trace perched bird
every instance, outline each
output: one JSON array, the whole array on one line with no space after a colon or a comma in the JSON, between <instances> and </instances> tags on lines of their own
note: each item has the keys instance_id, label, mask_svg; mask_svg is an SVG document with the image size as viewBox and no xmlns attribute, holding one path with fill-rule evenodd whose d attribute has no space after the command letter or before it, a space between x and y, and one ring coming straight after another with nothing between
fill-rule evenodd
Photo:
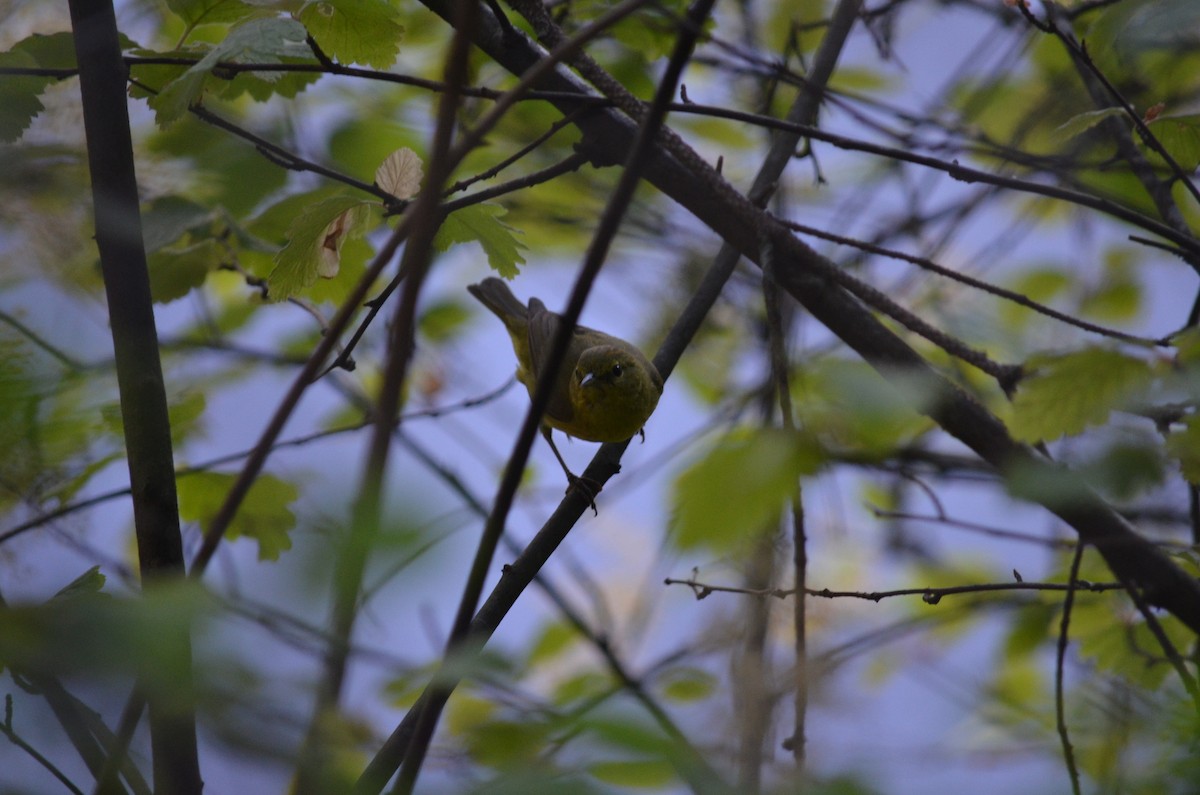
<instances>
[{"instance_id":1,"label":"perched bird","mask_svg":"<svg viewBox=\"0 0 1200 795\"><path fill-rule=\"evenodd\" d=\"M636 346L616 337L582 326L577 326L557 375L543 419L542 432L572 485L582 482L568 467L552 440L551 429L557 429L571 436L594 442L620 442L638 434L656 406L663 389L662 379L655 367ZM472 295L502 320L510 336L518 362L516 375L532 397L562 318L534 297L524 306L500 278L491 277L468 287ZM594 496L599 484L584 484Z\"/></svg>"}]
</instances>

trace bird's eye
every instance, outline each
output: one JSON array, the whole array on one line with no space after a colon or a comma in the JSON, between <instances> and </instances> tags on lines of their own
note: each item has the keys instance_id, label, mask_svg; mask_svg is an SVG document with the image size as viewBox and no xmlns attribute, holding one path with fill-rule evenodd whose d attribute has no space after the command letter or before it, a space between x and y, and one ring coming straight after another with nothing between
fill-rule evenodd
<instances>
[{"instance_id":1,"label":"bird's eye","mask_svg":"<svg viewBox=\"0 0 1200 795\"><path fill-rule=\"evenodd\" d=\"M623 369L621 364L616 363L612 365L611 372L614 377L619 377L622 373Z\"/></svg>"}]
</instances>

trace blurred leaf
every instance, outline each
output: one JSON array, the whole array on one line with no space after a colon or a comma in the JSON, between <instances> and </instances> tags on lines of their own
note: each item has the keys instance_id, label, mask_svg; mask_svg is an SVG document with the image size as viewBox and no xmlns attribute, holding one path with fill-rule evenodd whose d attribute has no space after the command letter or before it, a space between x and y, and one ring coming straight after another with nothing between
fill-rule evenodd
<instances>
[{"instance_id":1,"label":"blurred leaf","mask_svg":"<svg viewBox=\"0 0 1200 795\"><path fill-rule=\"evenodd\" d=\"M214 239L209 238L194 245L178 248L160 249L149 256L148 263L152 299L157 303L168 303L183 297L192 290L203 285L209 273L216 269L225 260L225 253Z\"/></svg>"},{"instance_id":2,"label":"blurred leaf","mask_svg":"<svg viewBox=\"0 0 1200 795\"><path fill-rule=\"evenodd\" d=\"M168 405L172 440L173 444L178 446L200 428L200 421L203 417L207 402L206 392L196 389L188 389L170 397Z\"/></svg>"},{"instance_id":3,"label":"blurred leaf","mask_svg":"<svg viewBox=\"0 0 1200 795\"><path fill-rule=\"evenodd\" d=\"M147 203L142 212L143 243L148 254L153 253L179 240L190 231L210 225L215 217L213 210L182 196L176 195L168 195Z\"/></svg>"},{"instance_id":4,"label":"blurred leaf","mask_svg":"<svg viewBox=\"0 0 1200 795\"><path fill-rule=\"evenodd\" d=\"M453 338L463 329L473 315L464 302L452 299L433 302L423 310L418 322L421 334L430 341L436 343L444 342Z\"/></svg>"},{"instance_id":5,"label":"blurred leaf","mask_svg":"<svg viewBox=\"0 0 1200 795\"><path fill-rule=\"evenodd\" d=\"M470 242L478 242L484 250L490 266L500 276L507 279L514 278L519 272L519 266L526 263L520 252L527 247L514 235L515 231L498 219L506 213L503 207L487 203L471 205L450 214L439 229L433 245L440 251L446 251L453 245Z\"/></svg>"},{"instance_id":6,"label":"blurred leaf","mask_svg":"<svg viewBox=\"0 0 1200 795\"><path fill-rule=\"evenodd\" d=\"M197 583L180 581L150 589L136 598L119 598L94 589L94 576L88 572L85 584L68 599L58 598L36 606L9 606L0 613L0 663L16 668L57 675L85 675L95 678L116 675L141 677L144 685L159 693L178 692L181 683L176 674L185 663L181 647L163 640L177 638L182 627L200 628L199 619L213 611L212 600Z\"/></svg>"},{"instance_id":7,"label":"blurred leaf","mask_svg":"<svg viewBox=\"0 0 1200 795\"><path fill-rule=\"evenodd\" d=\"M1046 603L1029 603L1019 608L1009 626L1004 645L1005 659L1006 663L1029 655L1041 649L1051 636L1052 622L1060 613L1056 606Z\"/></svg>"},{"instance_id":8,"label":"blurred leaf","mask_svg":"<svg viewBox=\"0 0 1200 795\"><path fill-rule=\"evenodd\" d=\"M1200 417L1193 415L1184 420L1184 430L1171 432L1167 438L1166 449L1179 463L1185 478L1191 483L1195 484L1200 483Z\"/></svg>"},{"instance_id":9,"label":"blurred leaf","mask_svg":"<svg viewBox=\"0 0 1200 795\"><path fill-rule=\"evenodd\" d=\"M798 397L797 413L803 426L812 429L828 446L848 449L861 454L879 458L889 455L900 445L910 443L931 427L931 421L918 411L934 402L938 383L923 377L900 372L883 377L866 362L827 358L798 369L792 393Z\"/></svg>"},{"instance_id":10,"label":"blurred leaf","mask_svg":"<svg viewBox=\"0 0 1200 795\"><path fill-rule=\"evenodd\" d=\"M530 648L526 663L530 667L552 660L578 642L580 638L578 630L566 622L555 622L547 625L536 638Z\"/></svg>"},{"instance_id":11,"label":"blurred leaf","mask_svg":"<svg viewBox=\"0 0 1200 795\"><path fill-rule=\"evenodd\" d=\"M1129 260L1130 252L1125 248L1107 253L1104 271L1097 286L1087 292L1080 303L1080 312L1102 321L1115 322L1128 322L1136 319L1141 310L1142 289Z\"/></svg>"},{"instance_id":12,"label":"blurred leaf","mask_svg":"<svg viewBox=\"0 0 1200 795\"><path fill-rule=\"evenodd\" d=\"M673 765L664 760L647 759L635 760L616 760L592 763L586 768L591 775L608 784L620 787L643 789L661 789L677 781Z\"/></svg>"},{"instance_id":13,"label":"blurred leaf","mask_svg":"<svg viewBox=\"0 0 1200 795\"><path fill-rule=\"evenodd\" d=\"M703 700L710 697L717 691L718 681L712 674L702 669L691 667L672 668L659 678L658 685L666 699L677 702L689 702Z\"/></svg>"},{"instance_id":14,"label":"blurred leaf","mask_svg":"<svg viewBox=\"0 0 1200 795\"><path fill-rule=\"evenodd\" d=\"M452 736L462 737L478 729L491 720L498 710L498 706L491 700L482 698L464 688L458 688L447 704L445 726Z\"/></svg>"},{"instance_id":15,"label":"blurred leaf","mask_svg":"<svg viewBox=\"0 0 1200 795\"><path fill-rule=\"evenodd\" d=\"M166 0L166 5L190 27L207 24L238 22L248 16L264 12L240 0Z\"/></svg>"},{"instance_id":16,"label":"blurred leaf","mask_svg":"<svg viewBox=\"0 0 1200 795\"><path fill-rule=\"evenodd\" d=\"M734 364L744 352L745 339L730 327L703 329L688 347L683 356L677 371L700 400L709 405L714 405L728 395L734 373Z\"/></svg>"},{"instance_id":17,"label":"blurred leaf","mask_svg":"<svg viewBox=\"0 0 1200 795\"><path fill-rule=\"evenodd\" d=\"M567 706L580 702L592 702L605 694L612 695L616 690L612 677L593 671L586 671L567 678L556 685L553 691L552 700L556 705Z\"/></svg>"},{"instance_id":18,"label":"blurred leaf","mask_svg":"<svg viewBox=\"0 0 1200 795\"><path fill-rule=\"evenodd\" d=\"M1125 116L1124 109L1117 107L1111 107L1078 114L1057 127L1055 131L1064 143L1077 136L1093 128L1109 118L1119 118Z\"/></svg>"},{"instance_id":19,"label":"blurred leaf","mask_svg":"<svg viewBox=\"0 0 1200 795\"><path fill-rule=\"evenodd\" d=\"M304 3L297 15L324 53L343 64L358 63L380 69L387 69L395 62L404 29L397 21L397 13L394 7L384 0L319 0Z\"/></svg>"},{"instance_id":20,"label":"blurred leaf","mask_svg":"<svg viewBox=\"0 0 1200 795\"><path fill-rule=\"evenodd\" d=\"M1172 157L1186 173L1195 172L1200 165L1200 114L1178 116L1161 116L1148 124L1149 129Z\"/></svg>"},{"instance_id":21,"label":"blurred leaf","mask_svg":"<svg viewBox=\"0 0 1200 795\"><path fill-rule=\"evenodd\" d=\"M1109 445L1097 456L1080 468L1080 472L1087 481L1115 500L1127 501L1161 485L1166 475L1166 467L1161 448L1156 439L1148 437L1141 440L1130 439L1118 441Z\"/></svg>"},{"instance_id":22,"label":"blurred leaf","mask_svg":"<svg viewBox=\"0 0 1200 795\"><path fill-rule=\"evenodd\" d=\"M262 200L285 184L288 172L280 165L264 157L253 147L189 115L165 130L155 129L146 140L149 151L159 158L188 165L178 173L186 175L186 180L181 182L177 176L170 189L173 194L185 192L188 197L213 209L222 208L235 218L243 218L259 205ZM269 135L277 130L267 124L259 133Z\"/></svg>"},{"instance_id":23,"label":"blurred leaf","mask_svg":"<svg viewBox=\"0 0 1200 795\"><path fill-rule=\"evenodd\" d=\"M1072 613L1071 626L1072 639L1079 642L1079 653L1103 671L1119 675L1150 691L1160 688L1168 677L1175 677L1174 671L1153 634L1141 619L1119 614L1121 602L1094 600L1078 600ZM1159 614L1159 624L1177 649L1187 648L1196 636L1171 615Z\"/></svg>"},{"instance_id":24,"label":"blurred leaf","mask_svg":"<svg viewBox=\"0 0 1200 795\"><path fill-rule=\"evenodd\" d=\"M420 148L424 143L409 126L395 122L390 116L401 111L389 106L385 108L369 107L353 117L341 120L328 139L329 154L341 169L364 180L377 178L376 174L383 162L398 150Z\"/></svg>"},{"instance_id":25,"label":"blurred leaf","mask_svg":"<svg viewBox=\"0 0 1200 795\"><path fill-rule=\"evenodd\" d=\"M100 567L97 565L90 568L70 583L62 588L55 594L54 599L73 598L78 596L101 593L106 582L106 576L100 572Z\"/></svg>"},{"instance_id":26,"label":"blurred leaf","mask_svg":"<svg viewBox=\"0 0 1200 795\"><path fill-rule=\"evenodd\" d=\"M1200 327L1193 326L1174 335L1171 339L1171 343L1177 350L1179 363L1185 365L1190 365L1200 361Z\"/></svg>"},{"instance_id":27,"label":"blurred leaf","mask_svg":"<svg viewBox=\"0 0 1200 795\"><path fill-rule=\"evenodd\" d=\"M1087 34L1089 52L1105 53L1111 52L1123 58L1131 58L1152 49L1200 44L1200 6L1190 0L1127 0L1104 8L1094 17Z\"/></svg>"},{"instance_id":28,"label":"blurred leaf","mask_svg":"<svg viewBox=\"0 0 1200 795\"><path fill-rule=\"evenodd\" d=\"M258 560L277 560L282 552L291 548L292 544L289 534L297 522L289 506L298 499L299 491L294 485L275 476L263 474L255 480L225 536L229 541L243 536L258 542ZM197 472L178 478L179 507L181 519L199 523L205 528L216 515L236 479L237 475L211 472Z\"/></svg>"},{"instance_id":29,"label":"blurred leaf","mask_svg":"<svg viewBox=\"0 0 1200 795\"><path fill-rule=\"evenodd\" d=\"M738 431L727 435L703 458L691 465L675 482L672 497L674 524L673 540L680 549L689 549L701 546L718 551L736 550L760 535L765 523L778 514L784 504L796 491L800 476L816 472L822 457L811 440L799 434L770 429Z\"/></svg>"},{"instance_id":30,"label":"blurred leaf","mask_svg":"<svg viewBox=\"0 0 1200 795\"><path fill-rule=\"evenodd\" d=\"M1016 439L1028 442L1056 439L1061 436L1078 434L1089 426L1103 424L1113 410L1119 408L1140 389L1144 389L1151 377L1150 366L1141 360L1107 348L1088 348L1068 354L1043 356L1031 359L1027 366L1032 374L1021 382L1012 405L1013 414L1010 429Z\"/></svg>"},{"instance_id":31,"label":"blurred leaf","mask_svg":"<svg viewBox=\"0 0 1200 795\"><path fill-rule=\"evenodd\" d=\"M1020 499L1053 507L1065 508L1081 504L1095 496L1078 473L1040 460L1030 459L1009 467L1004 470L1005 484L1009 494Z\"/></svg>"},{"instance_id":32,"label":"blurred leaf","mask_svg":"<svg viewBox=\"0 0 1200 795\"><path fill-rule=\"evenodd\" d=\"M502 769L535 763L545 750L548 727L527 719L519 722L510 720L481 723L472 727L468 733L466 747L473 761L480 764Z\"/></svg>"}]
</instances>

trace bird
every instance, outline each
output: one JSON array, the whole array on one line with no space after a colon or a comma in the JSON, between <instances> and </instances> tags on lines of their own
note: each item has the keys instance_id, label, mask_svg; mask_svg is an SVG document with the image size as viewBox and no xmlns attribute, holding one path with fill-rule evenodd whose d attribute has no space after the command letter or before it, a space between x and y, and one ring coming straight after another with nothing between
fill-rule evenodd
<instances>
[{"instance_id":1,"label":"bird","mask_svg":"<svg viewBox=\"0 0 1200 795\"><path fill-rule=\"evenodd\" d=\"M632 343L586 326L576 326L554 383L542 420L541 431L566 475L570 487L578 484L586 490L594 511L599 484L573 475L552 439L552 429L589 442L622 442L641 432L656 407L663 390L663 380L652 362ZM510 337L517 360L516 378L524 385L532 398L563 317L547 309L542 301L532 297L525 306L502 279L490 277L466 289L502 321Z\"/></svg>"}]
</instances>

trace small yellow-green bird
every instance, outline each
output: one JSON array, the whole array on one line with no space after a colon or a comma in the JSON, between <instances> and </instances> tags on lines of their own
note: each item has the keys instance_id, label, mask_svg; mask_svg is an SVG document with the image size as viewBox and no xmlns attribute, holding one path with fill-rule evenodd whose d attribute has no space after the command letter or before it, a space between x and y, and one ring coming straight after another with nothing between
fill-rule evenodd
<instances>
[{"instance_id":1,"label":"small yellow-green bird","mask_svg":"<svg viewBox=\"0 0 1200 795\"><path fill-rule=\"evenodd\" d=\"M594 442L620 442L639 432L656 407L663 390L663 382L656 368L636 346L614 336L582 326L577 326L557 375L543 419L542 432L572 485L580 480L570 471L551 438L551 428L581 439ZM467 288L482 304L501 319L510 335L518 363L516 376L532 396L562 318L534 297L524 306L500 278L491 277Z\"/></svg>"}]
</instances>

